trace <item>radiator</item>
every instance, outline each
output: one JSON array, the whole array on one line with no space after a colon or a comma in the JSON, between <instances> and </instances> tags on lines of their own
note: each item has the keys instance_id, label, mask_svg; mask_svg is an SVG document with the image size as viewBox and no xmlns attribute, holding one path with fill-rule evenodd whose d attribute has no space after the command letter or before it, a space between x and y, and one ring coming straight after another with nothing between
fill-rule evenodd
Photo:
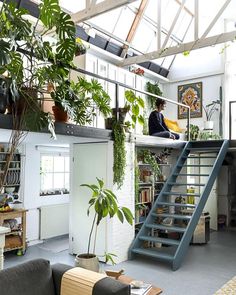
<instances>
[{"instance_id":1,"label":"radiator","mask_svg":"<svg viewBox=\"0 0 236 295\"><path fill-rule=\"evenodd\" d=\"M62 204L45 206L39 207L40 213L40 239L46 239L62 235L68 234L69 232L69 205L67 202L66 204Z\"/></svg>"}]
</instances>

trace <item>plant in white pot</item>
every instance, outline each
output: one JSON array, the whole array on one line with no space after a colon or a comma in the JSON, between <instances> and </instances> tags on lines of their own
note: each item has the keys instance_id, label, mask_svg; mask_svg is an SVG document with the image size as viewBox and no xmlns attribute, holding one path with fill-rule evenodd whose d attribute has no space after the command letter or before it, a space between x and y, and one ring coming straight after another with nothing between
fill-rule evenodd
<instances>
[{"instance_id":1,"label":"plant in white pot","mask_svg":"<svg viewBox=\"0 0 236 295\"><path fill-rule=\"evenodd\" d=\"M130 210L126 207L119 207L117 199L115 195L111 190L104 188L104 181L98 178L97 179L98 184L82 184L81 186L87 187L92 190L92 195L88 203L87 215L89 215L92 208L94 215L92 225L89 233L88 240L87 253L80 254L75 257L76 265L81 267L95 271L99 271L99 261L97 255L95 254L97 235L97 230L99 225L104 218L117 216L121 223L123 223L125 219L132 226L134 217ZM109 260L113 263L112 256L116 255L109 253L105 253L105 259L107 263ZM92 236L95 231L93 249L91 252L91 246Z\"/></svg>"},{"instance_id":2,"label":"plant in white pot","mask_svg":"<svg viewBox=\"0 0 236 295\"><path fill-rule=\"evenodd\" d=\"M220 100L215 100L217 101L212 101L211 103L206 105L207 106L203 106L203 108L205 112L207 121L204 122L204 129L207 130L213 130L214 125L214 121L211 120L215 112L219 111L219 107L221 103Z\"/></svg>"}]
</instances>

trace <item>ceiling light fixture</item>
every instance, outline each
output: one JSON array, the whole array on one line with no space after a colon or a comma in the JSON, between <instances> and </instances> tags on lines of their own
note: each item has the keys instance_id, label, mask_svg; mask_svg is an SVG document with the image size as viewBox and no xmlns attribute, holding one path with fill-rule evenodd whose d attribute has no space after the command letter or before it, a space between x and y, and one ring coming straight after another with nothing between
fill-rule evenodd
<instances>
[{"instance_id":1,"label":"ceiling light fixture","mask_svg":"<svg viewBox=\"0 0 236 295\"><path fill-rule=\"evenodd\" d=\"M85 31L90 37L95 38L96 34L96 31L91 27L89 27L85 29Z\"/></svg>"}]
</instances>

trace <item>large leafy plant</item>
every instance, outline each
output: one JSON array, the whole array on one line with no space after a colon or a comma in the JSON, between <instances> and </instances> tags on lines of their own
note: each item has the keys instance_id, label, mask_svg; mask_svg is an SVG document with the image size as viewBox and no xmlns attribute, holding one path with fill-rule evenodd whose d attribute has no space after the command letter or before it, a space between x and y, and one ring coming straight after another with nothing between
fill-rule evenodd
<instances>
[{"instance_id":1,"label":"large leafy plant","mask_svg":"<svg viewBox=\"0 0 236 295\"><path fill-rule=\"evenodd\" d=\"M147 92L152 93L159 96L162 96L163 94L159 86L159 83L157 82L153 83L149 82L146 83L146 88ZM155 97L151 95L147 95L147 99L149 107L152 109L156 108L155 107L156 97Z\"/></svg>"},{"instance_id":2,"label":"large leafy plant","mask_svg":"<svg viewBox=\"0 0 236 295\"><path fill-rule=\"evenodd\" d=\"M7 4L4 2L0 12L0 74L6 73L10 82L11 103L17 115L21 114L28 129L40 129L46 126L50 120L50 114L46 114L41 110L38 98L39 93L43 94L45 83L53 82L58 85L69 78L69 67L71 64L76 51L75 30L75 26L69 15L61 10L57 0L44 0L39 6L39 17L34 25L26 17L28 11L21 8L17 9L14 3ZM49 30L54 31L54 41L50 42L45 37ZM19 112L19 100L24 100L24 110ZM38 119L33 121L33 126L30 114L33 114ZM39 30L39 23L41 21L44 27ZM31 92L26 90L31 88ZM27 121L28 115L30 119Z\"/></svg>"},{"instance_id":3,"label":"large leafy plant","mask_svg":"<svg viewBox=\"0 0 236 295\"><path fill-rule=\"evenodd\" d=\"M95 229L95 237L94 241L93 254L95 254L97 231L99 225L103 219L108 217L112 218L116 215L122 224L126 220L131 226L133 223L133 216L130 210L126 207L119 207L117 199L115 195L111 190L104 188L104 181L98 178L97 179L98 184L82 184L81 186L87 187L92 190L92 195L89 201L89 206L87 212L88 216L93 207L94 216L88 240L87 255L89 257L91 253L90 248L91 250L91 243L92 235Z\"/></svg>"}]
</instances>

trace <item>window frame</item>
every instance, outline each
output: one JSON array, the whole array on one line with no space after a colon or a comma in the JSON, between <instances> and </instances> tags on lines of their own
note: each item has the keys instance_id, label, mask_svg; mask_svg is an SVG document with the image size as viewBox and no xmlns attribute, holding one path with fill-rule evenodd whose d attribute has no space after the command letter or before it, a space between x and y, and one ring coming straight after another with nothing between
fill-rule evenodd
<instances>
[{"instance_id":1,"label":"window frame","mask_svg":"<svg viewBox=\"0 0 236 295\"><path fill-rule=\"evenodd\" d=\"M55 196L62 195L66 195L70 194L70 156L69 152L47 151L49 152L44 151L46 152L40 152L40 193L39 191L40 197ZM47 190L43 190L42 187L42 175L43 173L52 174L52 182L53 188ZM52 157L53 159L53 164L52 171L50 172L43 172L42 169L42 157L44 157L45 156ZM55 172L54 161L55 156L56 157L63 157L64 159L64 168L62 172ZM63 174L64 178L64 183L63 188L55 188L54 185L54 178L56 174ZM68 190L65 186L66 181L65 180L65 175L68 174L69 176L69 187ZM65 158L68 157L69 168L66 172Z\"/></svg>"}]
</instances>

